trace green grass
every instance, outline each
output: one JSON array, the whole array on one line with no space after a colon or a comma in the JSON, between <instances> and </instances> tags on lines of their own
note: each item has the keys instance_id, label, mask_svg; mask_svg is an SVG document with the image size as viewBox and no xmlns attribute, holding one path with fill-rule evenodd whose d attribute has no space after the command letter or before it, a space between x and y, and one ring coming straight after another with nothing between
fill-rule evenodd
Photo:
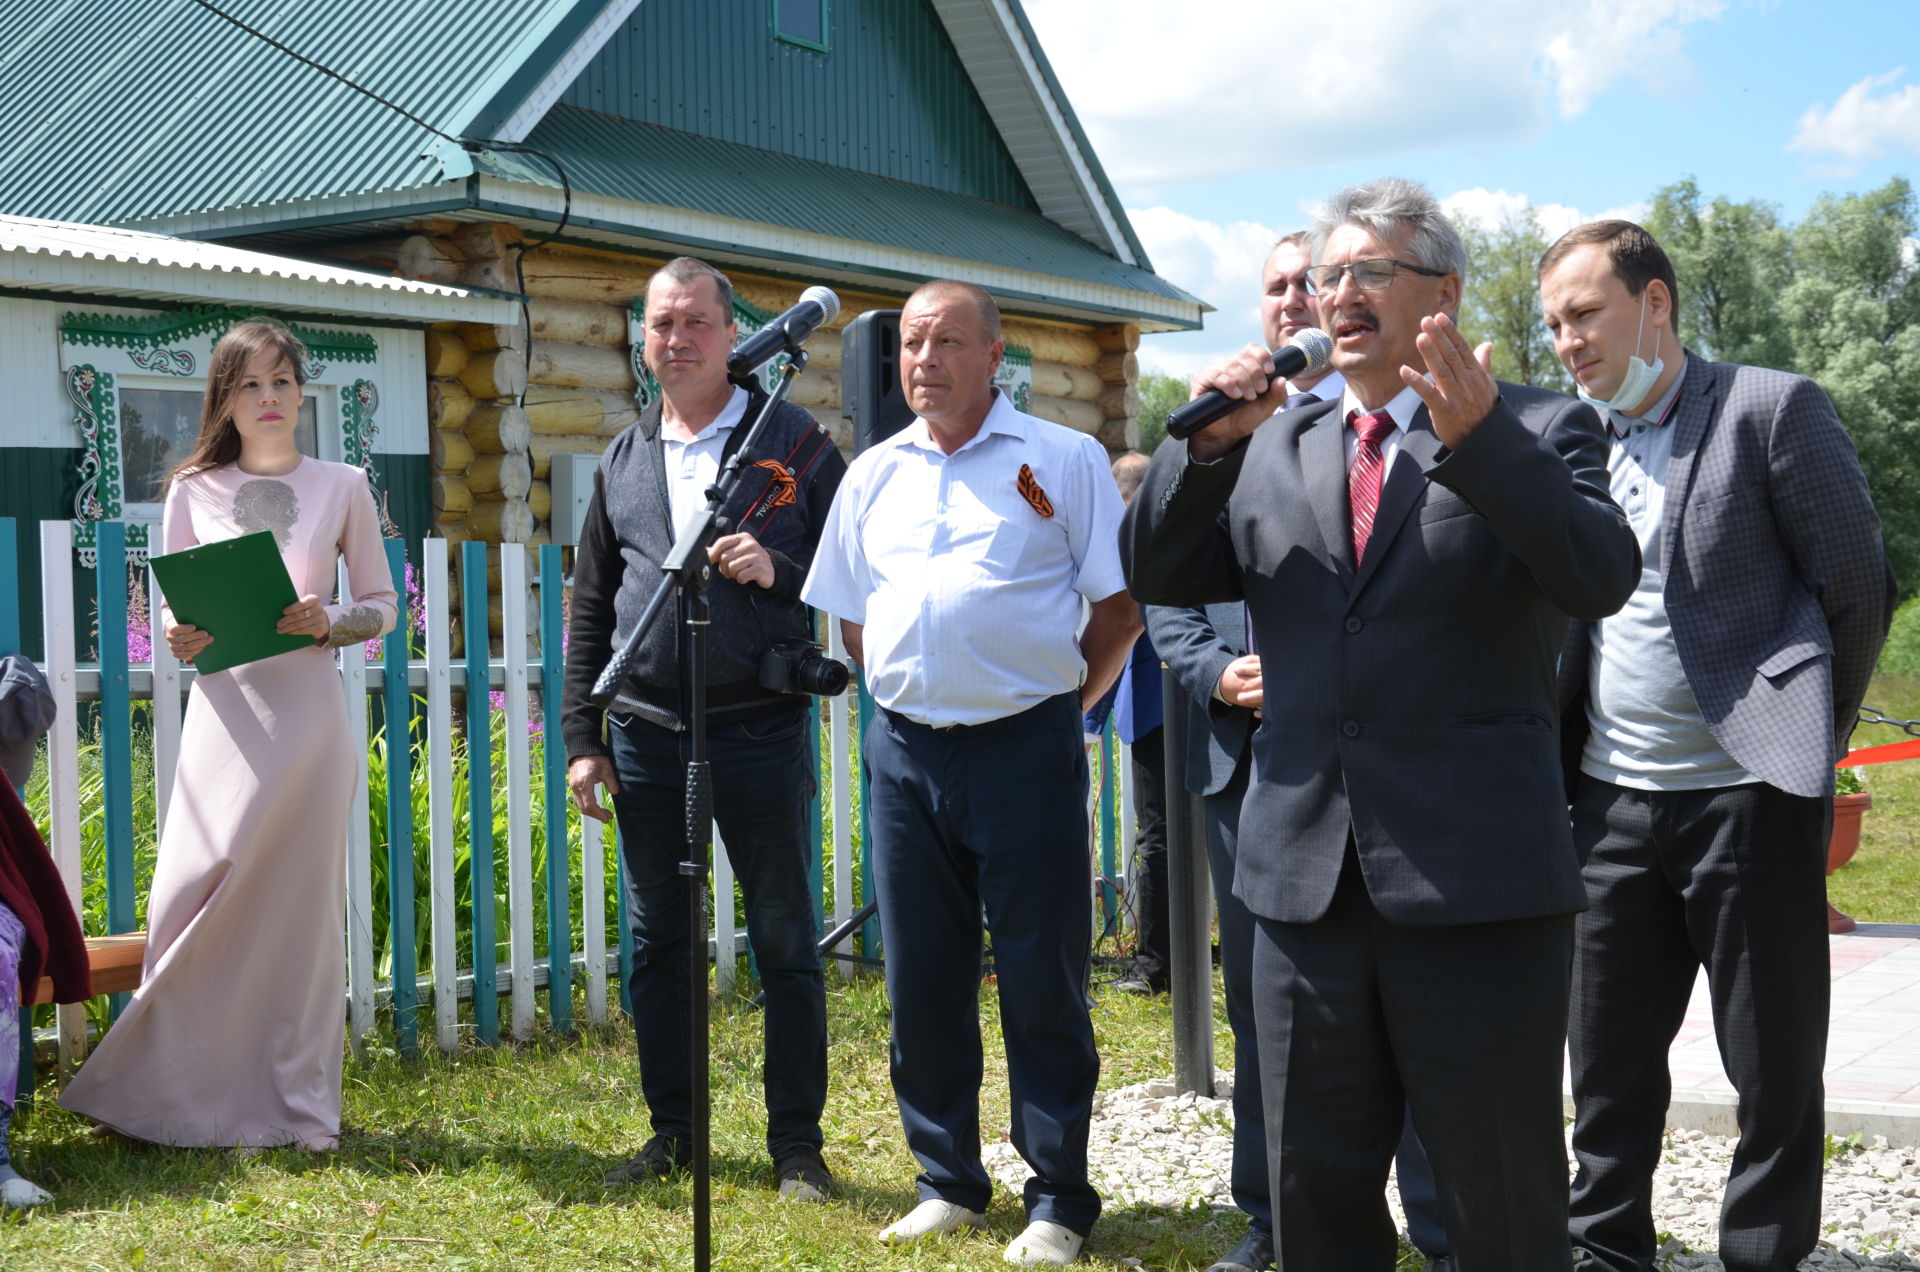
<instances>
[{"instance_id":1,"label":"green grass","mask_svg":"<svg viewBox=\"0 0 1920 1272\"><path fill-rule=\"evenodd\" d=\"M623 1024L536 1043L406 1061L377 1046L365 1062L347 1061L343 1145L332 1157L278 1149L250 1159L218 1151L162 1149L89 1138L86 1122L57 1107L50 1082L15 1127L15 1157L24 1173L56 1192L56 1206L0 1220L0 1268L52 1272L126 1268L554 1270L691 1267L690 1181L608 1191L598 1178L633 1152L648 1133L629 1031ZM845 982L830 978L831 1075L825 1153L841 1182L842 1196L820 1207L781 1203L764 1149L760 1085L761 1018L734 997L717 999L712 1054L715 1267L719 1269L994 1269L1021 1222L1018 1194L995 1193L986 1234L898 1252L877 1244L873 1233L913 1205L915 1165L904 1147L887 1073L887 1008L878 979ZM1092 1268L1202 1269L1239 1239L1244 1222L1237 1214L1110 1205L1094 1232L1085 1262ZM1101 990L1095 1016L1105 1089L1171 1073L1169 1004ZM988 1053L982 1124L989 1136L1001 1134L1009 1118L995 996L983 989L982 1022ZM1224 1020L1219 1020L1217 1055L1231 1055Z\"/></svg>"},{"instance_id":2,"label":"green grass","mask_svg":"<svg viewBox=\"0 0 1920 1272\"><path fill-rule=\"evenodd\" d=\"M1852 861L1828 878L1828 897L1836 907L1862 922L1920 923L1920 760L1903 760L1867 767L1863 773L1874 804L1864 817L1861 847ZM1865 701L1889 716L1902 719L1920 718L1920 675L1880 675L1871 684ZM1908 735L1890 726L1859 726L1850 743L1857 748L1904 740Z\"/></svg>"}]
</instances>

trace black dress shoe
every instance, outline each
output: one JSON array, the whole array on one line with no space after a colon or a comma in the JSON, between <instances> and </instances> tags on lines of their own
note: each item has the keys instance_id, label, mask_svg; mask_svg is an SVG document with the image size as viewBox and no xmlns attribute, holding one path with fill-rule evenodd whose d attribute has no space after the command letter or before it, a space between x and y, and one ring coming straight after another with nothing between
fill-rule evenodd
<instances>
[{"instance_id":1,"label":"black dress shoe","mask_svg":"<svg viewBox=\"0 0 1920 1272\"><path fill-rule=\"evenodd\" d=\"M1207 1268L1205 1272L1266 1272L1274 1267L1274 1250L1271 1232L1251 1227L1242 1241L1234 1250Z\"/></svg>"},{"instance_id":2,"label":"black dress shoe","mask_svg":"<svg viewBox=\"0 0 1920 1272\"><path fill-rule=\"evenodd\" d=\"M1453 1256L1449 1253L1435 1256L1428 1256L1426 1260L1426 1272L1457 1272L1457 1265Z\"/></svg>"}]
</instances>

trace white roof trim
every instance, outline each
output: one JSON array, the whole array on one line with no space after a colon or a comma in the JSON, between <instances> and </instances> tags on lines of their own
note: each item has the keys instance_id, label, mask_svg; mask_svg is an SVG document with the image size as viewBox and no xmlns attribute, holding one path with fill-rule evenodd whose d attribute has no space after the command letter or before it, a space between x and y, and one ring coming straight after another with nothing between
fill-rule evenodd
<instances>
[{"instance_id":1,"label":"white roof trim","mask_svg":"<svg viewBox=\"0 0 1920 1272\"><path fill-rule=\"evenodd\" d=\"M172 300L187 298L351 315L369 315L424 322L464 321L507 325L518 321L518 307L511 301L484 296L459 288L271 255L235 247L113 227L0 215L0 287Z\"/></svg>"},{"instance_id":2,"label":"white roof trim","mask_svg":"<svg viewBox=\"0 0 1920 1272\"><path fill-rule=\"evenodd\" d=\"M734 247L737 261L765 268L769 254L839 264L823 268L828 280L903 291L898 278L963 277L988 289L1020 294L1019 308L1087 321L1111 322L1115 311L1135 316L1143 331L1184 329L1199 322L1202 305L1104 284L882 245L665 205L653 205L575 191L571 208L576 219L569 235L585 238L598 236L584 221L623 227L622 232L604 234L607 241L627 246L656 234L663 246L688 239ZM480 199L558 217L561 195L550 187L480 177ZM718 258L724 249L705 253Z\"/></svg>"},{"instance_id":3,"label":"white roof trim","mask_svg":"<svg viewBox=\"0 0 1920 1272\"><path fill-rule=\"evenodd\" d=\"M614 0L587 27L529 95L508 117L494 134L495 141L522 143L540 120L638 7L643 0Z\"/></svg>"},{"instance_id":4,"label":"white roof trim","mask_svg":"<svg viewBox=\"0 0 1920 1272\"><path fill-rule=\"evenodd\" d=\"M1140 264L1110 207L1045 78L1007 0L930 0L997 128L1040 203L1043 215L1082 234L1127 264ZM1007 101L1007 86L994 81L1005 68L988 65L983 58L1011 59L1022 73L1029 98L1025 104ZM1071 176L1071 194L1050 192L1036 179L1036 164L1063 167ZM982 19L990 21L999 49L991 49L979 38ZM1036 137L1030 114L1018 108L1023 104L1039 114L1041 126Z\"/></svg>"}]
</instances>

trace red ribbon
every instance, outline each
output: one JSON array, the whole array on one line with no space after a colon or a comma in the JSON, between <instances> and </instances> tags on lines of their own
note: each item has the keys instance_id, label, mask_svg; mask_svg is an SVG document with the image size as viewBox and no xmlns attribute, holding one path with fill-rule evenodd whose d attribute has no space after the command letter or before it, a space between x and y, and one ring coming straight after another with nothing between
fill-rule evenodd
<instances>
[{"instance_id":1,"label":"red ribbon","mask_svg":"<svg viewBox=\"0 0 1920 1272\"><path fill-rule=\"evenodd\" d=\"M1842 768L1883 763L1897 760L1920 757L1920 739L1905 741L1863 748L1851 751L1836 764L1835 768Z\"/></svg>"}]
</instances>

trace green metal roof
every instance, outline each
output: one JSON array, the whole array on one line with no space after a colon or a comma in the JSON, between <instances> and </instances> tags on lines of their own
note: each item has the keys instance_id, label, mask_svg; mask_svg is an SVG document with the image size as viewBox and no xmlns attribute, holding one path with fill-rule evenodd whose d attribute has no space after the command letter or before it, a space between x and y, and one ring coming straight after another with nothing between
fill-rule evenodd
<instances>
[{"instance_id":1,"label":"green metal roof","mask_svg":"<svg viewBox=\"0 0 1920 1272\"><path fill-rule=\"evenodd\" d=\"M408 120L261 42L188 0L26 0L14 0L0 52L0 117L11 122L0 138L0 212L93 223L161 222L170 215L334 195L407 189L444 178L438 139ZM324 4L261 0L216 0L224 10L458 137L514 94L532 67L597 15L604 0L331 0Z\"/></svg>"},{"instance_id":2,"label":"green metal roof","mask_svg":"<svg viewBox=\"0 0 1920 1272\"><path fill-rule=\"evenodd\" d=\"M1029 210L857 172L824 163L558 105L529 136L529 144L560 159L575 190L643 204L682 208L960 260L975 261L1127 289L1181 302L1200 303L1159 276L1116 260L1079 236ZM510 154L486 154L477 161L481 172L519 183L559 188L549 168L535 158Z\"/></svg>"}]
</instances>

